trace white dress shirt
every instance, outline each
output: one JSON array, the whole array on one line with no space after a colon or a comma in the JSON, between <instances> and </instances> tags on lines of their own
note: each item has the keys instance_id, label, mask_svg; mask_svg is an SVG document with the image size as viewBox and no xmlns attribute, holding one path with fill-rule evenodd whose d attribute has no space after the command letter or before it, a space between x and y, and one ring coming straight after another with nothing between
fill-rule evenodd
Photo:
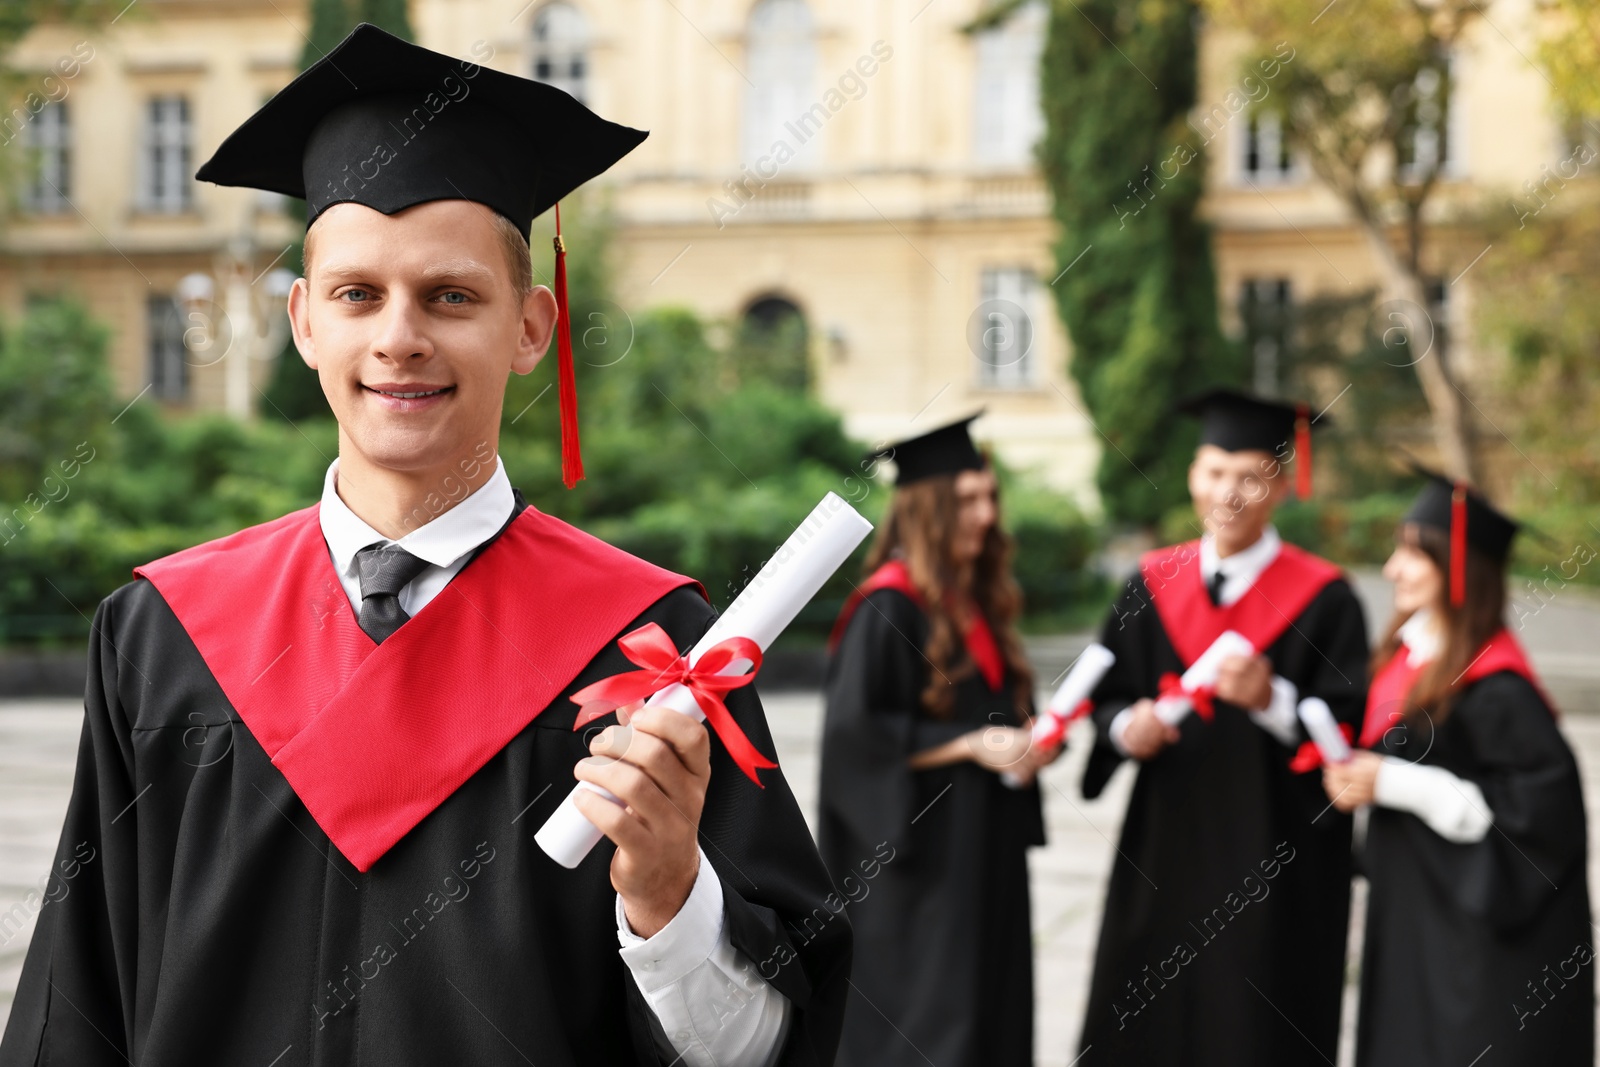
<instances>
[{"instance_id":1,"label":"white dress shirt","mask_svg":"<svg viewBox=\"0 0 1600 1067\"><path fill-rule=\"evenodd\" d=\"M1384 757L1373 785L1375 804L1415 814L1437 834L1449 841L1466 844L1484 839L1492 825L1493 815L1479 786L1441 767L1414 763L1392 755ZM1443 637L1437 620L1431 610L1424 609L1413 614L1398 630L1410 666L1421 666L1434 660L1442 649Z\"/></svg>"},{"instance_id":2,"label":"white dress shirt","mask_svg":"<svg viewBox=\"0 0 1600 1067\"><path fill-rule=\"evenodd\" d=\"M656 936L641 940L627 925L619 895L615 904L621 955L682 1064L698 1067L768 1064L776 1059L789 1022L790 1002L761 978L748 959L733 946L726 926L721 882L701 851L696 882L682 909ZM501 529L511 514L515 497L499 456L490 480L455 505L411 530L395 543L430 564L397 595L402 608L412 616L434 598L465 565L475 549ZM337 493L337 458L327 470L319 513L320 525L342 587L358 615L361 602L357 551L375 543L391 543L350 510Z\"/></svg>"},{"instance_id":3,"label":"white dress shirt","mask_svg":"<svg viewBox=\"0 0 1600 1067\"><path fill-rule=\"evenodd\" d=\"M1281 551L1282 539L1273 526L1268 525L1255 543L1225 558L1218 554L1213 536L1207 535L1201 539L1199 557L1202 581L1208 586L1219 571L1223 576L1218 602L1218 606L1228 606L1238 601L1253 585ZM1251 720L1286 746L1296 746L1300 739L1297 711L1298 691L1295 684L1275 674L1271 681L1272 695L1266 709L1248 711ZM1108 732L1113 744L1124 756L1128 753L1122 740L1133 716L1132 707L1121 710L1113 719Z\"/></svg>"}]
</instances>

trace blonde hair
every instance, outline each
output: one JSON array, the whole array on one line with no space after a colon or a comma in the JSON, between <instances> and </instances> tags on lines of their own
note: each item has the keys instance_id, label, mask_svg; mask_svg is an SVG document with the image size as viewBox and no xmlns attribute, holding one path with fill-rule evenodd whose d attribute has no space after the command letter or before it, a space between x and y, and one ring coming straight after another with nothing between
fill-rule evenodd
<instances>
[{"instance_id":1,"label":"blonde hair","mask_svg":"<svg viewBox=\"0 0 1600 1067\"><path fill-rule=\"evenodd\" d=\"M530 246L527 238L512 221L496 212L490 212L491 222L507 263L514 292L519 300L524 299L533 290L533 278ZM309 275L314 258L318 219L314 220L308 228L304 238L302 258L304 273Z\"/></svg>"}]
</instances>

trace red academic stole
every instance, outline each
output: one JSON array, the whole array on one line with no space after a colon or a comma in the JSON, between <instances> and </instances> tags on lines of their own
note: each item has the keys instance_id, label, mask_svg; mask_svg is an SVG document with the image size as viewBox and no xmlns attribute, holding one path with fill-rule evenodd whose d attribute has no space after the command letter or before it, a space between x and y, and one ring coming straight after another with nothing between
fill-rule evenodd
<instances>
[{"instance_id":1,"label":"red academic stole","mask_svg":"<svg viewBox=\"0 0 1600 1067\"><path fill-rule=\"evenodd\" d=\"M1185 668L1193 664L1225 630L1233 629L1249 639L1259 654L1272 645L1328 584L1341 576L1339 567L1285 542L1274 560L1265 568L1244 595L1228 606L1213 605L1201 574L1199 541L1193 541L1146 553L1141 562L1141 571L1167 635Z\"/></svg>"},{"instance_id":2,"label":"red academic stole","mask_svg":"<svg viewBox=\"0 0 1600 1067\"><path fill-rule=\"evenodd\" d=\"M187 550L135 569L155 585L191 638L232 705L340 853L363 872L504 747L631 621L662 596L692 580L654 567L529 506L417 614L379 646L361 628L335 573L318 521L318 505Z\"/></svg>"},{"instance_id":3,"label":"red academic stole","mask_svg":"<svg viewBox=\"0 0 1600 1067\"><path fill-rule=\"evenodd\" d=\"M926 612L924 598L913 582L903 561L893 558L879 568L863 582L847 600L831 632L829 643L830 650L836 649L850 620L865 597L880 589L893 589L905 595ZM973 610L963 638L967 652L991 691L1000 692L1004 677L1004 661L987 620L980 611Z\"/></svg>"},{"instance_id":4,"label":"red academic stole","mask_svg":"<svg viewBox=\"0 0 1600 1067\"><path fill-rule=\"evenodd\" d=\"M1402 644L1372 680L1359 743L1362 748L1373 748L1403 715L1407 696L1427 663L1409 664L1406 647ZM1510 631L1503 628L1491 637L1461 675L1460 684L1464 687L1499 671L1510 671L1528 679L1554 713L1555 707L1539 682L1522 648Z\"/></svg>"}]
</instances>

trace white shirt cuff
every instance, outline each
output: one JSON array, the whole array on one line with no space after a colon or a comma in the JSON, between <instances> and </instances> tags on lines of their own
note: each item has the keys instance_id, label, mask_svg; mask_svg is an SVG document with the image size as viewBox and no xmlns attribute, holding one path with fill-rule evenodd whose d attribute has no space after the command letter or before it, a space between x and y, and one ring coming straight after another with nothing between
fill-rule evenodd
<instances>
[{"instance_id":1,"label":"white shirt cuff","mask_svg":"<svg viewBox=\"0 0 1600 1067\"><path fill-rule=\"evenodd\" d=\"M701 850L695 883L681 910L649 940L638 937L628 925L620 895L616 901L619 953L685 1067L715 1067L719 1064L766 1064L775 1060L787 1028L791 1005L786 998L763 979L751 962L733 946L726 926L722 882Z\"/></svg>"},{"instance_id":2,"label":"white shirt cuff","mask_svg":"<svg viewBox=\"0 0 1600 1067\"><path fill-rule=\"evenodd\" d=\"M1135 715L1131 706L1118 712L1113 718L1108 728L1108 736L1113 746L1119 754L1125 757L1130 756L1124 741L1125 734Z\"/></svg>"},{"instance_id":3,"label":"white shirt cuff","mask_svg":"<svg viewBox=\"0 0 1600 1067\"><path fill-rule=\"evenodd\" d=\"M1374 783L1374 802L1382 806L1410 812L1418 816L1429 828L1448 841L1463 844L1472 843L1485 838L1492 824L1493 817L1479 786L1440 767L1413 763L1389 755L1383 759Z\"/></svg>"},{"instance_id":4,"label":"white shirt cuff","mask_svg":"<svg viewBox=\"0 0 1600 1067\"><path fill-rule=\"evenodd\" d=\"M1268 707L1261 710L1248 712L1252 720L1286 746L1293 747L1299 743L1300 737L1297 709L1298 701L1298 689L1293 683L1275 674L1271 680L1272 694Z\"/></svg>"}]
</instances>

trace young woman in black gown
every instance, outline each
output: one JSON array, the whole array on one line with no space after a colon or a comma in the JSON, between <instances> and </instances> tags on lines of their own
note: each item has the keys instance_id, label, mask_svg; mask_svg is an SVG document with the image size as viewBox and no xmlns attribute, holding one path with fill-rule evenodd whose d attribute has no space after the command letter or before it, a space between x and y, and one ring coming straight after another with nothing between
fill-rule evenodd
<instances>
[{"instance_id":1,"label":"young woman in black gown","mask_svg":"<svg viewBox=\"0 0 1600 1067\"><path fill-rule=\"evenodd\" d=\"M1504 621L1507 559L1516 525L1475 494L1433 475L1398 531L1396 547L1383 573L1395 586L1395 616L1374 656L1375 673L1359 750L1348 763L1327 767L1323 779L1330 801L1343 810L1372 805L1362 864L1370 882L1357 1045L1359 1067L1493 1067L1500 1064L1577 1065L1594 1063L1594 975L1586 860L1586 825L1579 769L1535 674Z\"/></svg>"},{"instance_id":2,"label":"young woman in black gown","mask_svg":"<svg viewBox=\"0 0 1600 1067\"><path fill-rule=\"evenodd\" d=\"M820 845L857 939L840 1063L844 1067L938 1064L942 1067L1033 1067L1033 986L1026 848L1044 843L1041 804L1033 775L1061 750L1030 747L1028 731L1033 680L1013 626L1021 596L1010 571L1011 542L1000 527L995 477L969 438L966 420L893 447L897 473L895 494L868 559L868 577L839 620L827 680L821 775ZM1008 771L1020 782L1016 789L1001 780Z\"/></svg>"}]
</instances>

